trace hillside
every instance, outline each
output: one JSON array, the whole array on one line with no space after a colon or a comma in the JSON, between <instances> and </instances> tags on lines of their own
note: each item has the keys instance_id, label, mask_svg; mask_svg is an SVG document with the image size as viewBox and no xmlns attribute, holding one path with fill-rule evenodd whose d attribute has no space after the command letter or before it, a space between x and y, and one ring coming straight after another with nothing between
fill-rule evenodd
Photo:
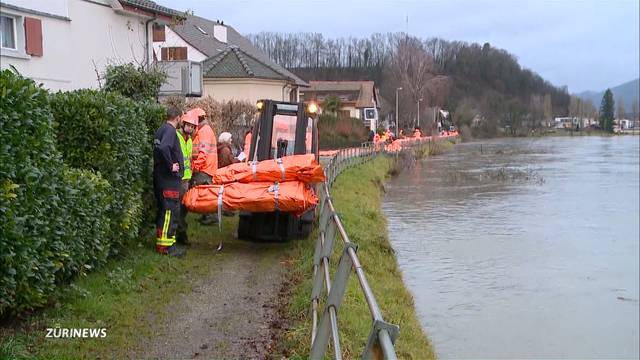
<instances>
[{"instance_id":1,"label":"hillside","mask_svg":"<svg viewBox=\"0 0 640 360\"><path fill-rule=\"evenodd\" d=\"M631 112L632 103L634 99L640 99L640 79L636 79L611 88L615 102L620 98L622 98L627 112ZM592 102L597 109L599 107L603 96L606 89L601 91L587 91L576 94L576 95L584 100Z\"/></svg>"},{"instance_id":2,"label":"hillside","mask_svg":"<svg viewBox=\"0 0 640 360\"><path fill-rule=\"evenodd\" d=\"M399 96L400 126L408 129L416 124L418 100L422 99L421 116L429 125L431 113L426 110L430 105L449 109L457 125L471 125L473 117L481 119L487 136L497 133L498 127L515 130L538 127L554 116L567 115L570 97L565 88L556 87L531 70L521 67L515 56L502 49L496 48L487 43L481 44L452 41L435 38L423 39L400 33L375 34L367 38L349 38L327 39L320 34L310 33L285 34L279 33L261 33L248 36L251 41L272 59L306 80L375 80L382 97L382 116L394 112L395 88L404 88Z\"/></svg>"}]
</instances>

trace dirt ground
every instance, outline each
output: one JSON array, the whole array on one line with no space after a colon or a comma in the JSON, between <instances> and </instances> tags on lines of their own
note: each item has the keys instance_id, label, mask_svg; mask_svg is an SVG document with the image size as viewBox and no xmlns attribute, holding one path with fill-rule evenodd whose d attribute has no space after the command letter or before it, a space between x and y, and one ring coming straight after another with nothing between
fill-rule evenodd
<instances>
[{"instance_id":1,"label":"dirt ground","mask_svg":"<svg viewBox=\"0 0 640 360\"><path fill-rule=\"evenodd\" d=\"M157 325L158 330L154 338L144 339L138 351L130 354L132 358L189 359L235 358L246 359L267 359L273 357L272 352L282 331L284 325L278 312L287 300L286 266L283 257L285 244L264 244L235 241L226 244L222 254L213 254L208 276L194 282L193 291L180 297L161 324Z\"/></svg>"}]
</instances>

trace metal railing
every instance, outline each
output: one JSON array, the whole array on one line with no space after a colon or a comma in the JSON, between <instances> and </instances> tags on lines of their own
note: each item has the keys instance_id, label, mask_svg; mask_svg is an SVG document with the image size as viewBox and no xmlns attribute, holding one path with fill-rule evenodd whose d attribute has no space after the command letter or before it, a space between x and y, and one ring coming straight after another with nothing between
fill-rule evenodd
<instances>
[{"instance_id":1,"label":"metal railing","mask_svg":"<svg viewBox=\"0 0 640 360\"><path fill-rule=\"evenodd\" d=\"M399 334L399 327L384 320L382 313L365 275L357 254L357 245L351 241L331 200L330 189L338 175L345 169L364 163L385 152L383 146L370 143L363 143L360 148L340 149L325 166L326 181L319 186L319 233L315 248L313 263L313 274L311 298L312 318L311 349L310 359L323 359L331 339L332 341L335 359L342 359L338 319L338 312L353 268L372 317L372 326L362 355L362 359L397 359L394 344ZM344 247L332 279L330 273L330 262L337 234L342 240ZM404 142L403 147L412 147L432 142L429 137ZM319 315L320 300L325 300Z\"/></svg>"},{"instance_id":2,"label":"metal railing","mask_svg":"<svg viewBox=\"0 0 640 360\"><path fill-rule=\"evenodd\" d=\"M334 207L329 190L338 175L345 169L370 160L381 152L369 142L358 148L342 149L325 166L326 180L319 188L319 233L313 261L313 284L311 297L312 309L311 359L323 359L331 338L336 359L342 359L338 323L338 312L353 268L367 303L373 320L372 327L362 357L366 359L383 357L387 359L396 359L394 344L399 332L399 327L384 321L382 314L367 280L357 255L357 245L351 241ZM345 245L332 280L330 274L330 259L333 253L334 243L338 234ZM321 314L318 314L323 287L327 294Z\"/></svg>"}]
</instances>

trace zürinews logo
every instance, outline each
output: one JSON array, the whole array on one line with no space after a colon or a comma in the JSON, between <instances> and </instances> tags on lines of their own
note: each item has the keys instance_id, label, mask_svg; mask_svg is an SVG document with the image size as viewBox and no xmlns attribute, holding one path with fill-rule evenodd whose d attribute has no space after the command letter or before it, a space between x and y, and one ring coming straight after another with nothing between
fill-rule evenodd
<instances>
[{"instance_id":1,"label":"z\u00fcrinews logo","mask_svg":"<svg viewBox=\"0 0 640 360\"><path fill-rule=\"evenodd\" d=\"M45 337L48 338L105 338L107 334L106 328L47 328Z\"/></svg>"}]
</instances>

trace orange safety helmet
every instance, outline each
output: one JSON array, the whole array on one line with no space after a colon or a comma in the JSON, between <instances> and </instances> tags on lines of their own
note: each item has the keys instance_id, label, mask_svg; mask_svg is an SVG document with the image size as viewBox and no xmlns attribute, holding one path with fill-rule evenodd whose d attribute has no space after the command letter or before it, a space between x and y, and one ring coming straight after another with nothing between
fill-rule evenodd
<instances>
[{"instance_id":1,"label":"orange safety helmet","mask_svg":"<svg viewBox=\"0 0 640 360\"><path fill-rule=\"evenodd\" d=\"M198 117L192 109L191 111L189 111L182 116L182 121L193 125L197 127L199 123L199 121Z\"/></svg>"},{"instance_id":2,"label":"orange safety helmet","mask_svg":"<svg viewBox=\"0 0 640 360\"><path fill-rule=\"evenodd\" d=\"M198 107L196 107L189 111L190 112L194 113L196 118L200 117L201 116L206 116L206 112L202 109Z\"/></svg>"}]
</instances>

